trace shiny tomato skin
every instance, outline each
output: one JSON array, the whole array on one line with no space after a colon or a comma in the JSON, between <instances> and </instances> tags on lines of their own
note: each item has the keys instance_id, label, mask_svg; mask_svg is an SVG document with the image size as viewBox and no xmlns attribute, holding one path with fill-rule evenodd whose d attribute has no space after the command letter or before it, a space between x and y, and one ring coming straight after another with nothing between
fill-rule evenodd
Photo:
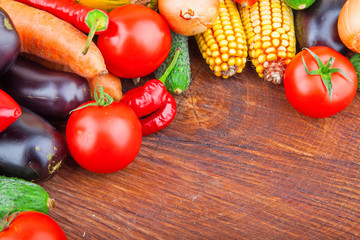
<instances>
[{"instance_id":1,"label":"shiny tomato skin","mask_svg":"<svg viewBox=\"0 0 360 240\"><path fill-rule=\"evenodd\" d=\"M344 71L351 81L338 72L332 74L332 81L333 89L331 102L328 93L321 79L320 75L309 75L305 70L301 56L303 55L309 71L314 70L319 68L316 61L306 49L303 50L296 55L287 67L284 76L284 86L287 99L296 110L305 115L316 118L322 118L329 117L345 109L353 100L357 91L357 83L358 81L355 69L351 63L347 58L331 48L322 46L317 46L308 48L318 56L324 64L328 61L331 56L336 57L332 68L338 68Z\"/></svg>"},{"instance_id":2,"label":"shiny tomato skin","mask_svg":"<svg viewBox=\"0 0 360 240\"><path fill-rule=\"evenodd\" d=\"M76 110L70 114L66 127L66 137L71 155L78 164L89 171L97 173L111 173L122 169L129 165L135 158L139 152L142 141L142 131L140 122L134 111L126 104L118 102L114 102L110 105L106 106L88 106L84 108Z\"/></svg>"},{"instance_id":3,"label":"shiny tomato skin","mask_svg":"<svg viewBox=\"0 0 360 240\"><path fill-rule=\"evenodd\" d=\"M47 215L40 212L28 211L25 212L20 212L11 223L8 228L1 232L0 233L0 239L3 240L64 240L68 240L64 232L57 222Z\"/></svg>"},{"instance_id":4,"label":"shiny tomato skin","mask_svg":"<svg viewBox=\"0 0 360 240\"><path fill-rule=\"evenodd\" d=\"M104 33L99 34L97 45L103 55L108 70L112 73L123 78L136 78L145 76L156 70L166 58L169 53L171 45L171 35L168 25L162 16L150 8L141 5L133 4L128 4L112 10L109 14L110 20L108 28Z\"/></svg>"}]
</instances>

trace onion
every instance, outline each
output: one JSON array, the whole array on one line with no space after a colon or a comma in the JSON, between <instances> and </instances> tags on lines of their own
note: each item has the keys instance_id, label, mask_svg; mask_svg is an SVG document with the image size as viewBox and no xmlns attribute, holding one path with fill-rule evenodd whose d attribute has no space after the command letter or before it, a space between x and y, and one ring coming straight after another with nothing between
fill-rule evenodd
<instances>
[{"instance_id":1,"label":"onion","mask_svg":"<svg viewBox=\"0 0 360 240\"><path fill-rule=\"evenodd\" d=\"M343 6L340 12L338 19L338 33L341 40L346 47L355 52L360 53L360 0L347 0Z\"/></svg>"},{"instance_id":2,"label":"onion","mask_svg":"<svg viewBox=\"0 0 360 240\"><path fill-rule=\"evenodd\" d=\"M187 36L192 36L200 33L211 27L215 21L219 13L219 0L158 0L158 8L160 13L165 19L168 23L170 29L179 34Z\"/></svg>"}]
</instances>

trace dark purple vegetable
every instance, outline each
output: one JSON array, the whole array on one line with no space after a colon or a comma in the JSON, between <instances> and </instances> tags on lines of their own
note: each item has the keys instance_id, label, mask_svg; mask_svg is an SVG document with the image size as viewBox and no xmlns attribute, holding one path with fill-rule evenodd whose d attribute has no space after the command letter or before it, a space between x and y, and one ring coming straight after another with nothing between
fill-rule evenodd
<instances>
[{"instance_id":1,"label":"dark purple vegetable","mask_svg":"<svg viewBox=\"0 0 360 240\"><path fill-rule=\"evenodd\" d=\"M0 83L0 87L21 105L42 116L50 121L54 120L58 121L66 120L69 116L69 112L85 102L91 100L90 86L87 80L73 73L52 70L41 65L33 61L27 59L20 56L15 62L14 64L1 79Z\"/></svg>"},{"instance_id":2,"label":"dark purple vegetable","mask_svg":"<svg viewBox=\"0 0 360 240\"><path fill-rule=\"evenodd\" d=\"M312 4L308 9L294 11L295 19L295 31L299 50L305 47L318 46L326 46L332 48L337 51L345 55L349 55L351 52L341 41L338 34L337 26L337 22L340 11L346 0L316 0L314 4Z\"/></svg>"},{"instance_id":3,"label":"dark purple vegetable","mask_svg":"<svg viewBox=\"0 0 360 240\"><path fill-rule=\"evenodd\" d=\"M0 175L22 178L29 181L40 182L46 181L56 174L62 166L64 161L68 155L68 149L65 139L62 134L57 131L54 127L41 117L22 106L22 115L11 125L6 129L0 133Z\"/></svg>"},{"instance_id":4,"label":"dark purple vegetable","mask_svg":"<svg viewBox=\"0 0 360 240\"><path fill-rule=\"evenodd\" d=\"M20 42L20 38L10 18L4 9L0 8L0 64L0 76L6 72L11 66L14 62L18 56L20 52L21 43Z\"/></svg>"}]
</instances>

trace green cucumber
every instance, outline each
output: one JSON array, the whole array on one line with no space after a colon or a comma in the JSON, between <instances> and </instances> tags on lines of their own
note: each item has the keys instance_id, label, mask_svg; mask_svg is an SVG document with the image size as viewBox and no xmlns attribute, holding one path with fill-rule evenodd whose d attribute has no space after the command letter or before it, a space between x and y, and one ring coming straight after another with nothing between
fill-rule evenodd
<instances>
[{"instance_id":1,"label":"green cucumber","mask_svg":"<svg viewBox=\"0 0 360 240\"><path fill-rule=\"evenodd\" d=\"M189 53L189 37L187 36L181 35L171 31L171 38L172 40L170 52L165 60L161 65L161 66L154 71L154 74L157 79L161 78L167 68L170 64L174 56L176 49L180 47L181 51L176 63L173 69L167 77L165 83L166 89L171 93L178 94L182 93L189 87L191 80L190 56Z\"/></svg>"},{"instance_id":2,"label":"green cucumber","mask_svg":"<svg viewBox=\"0 0 360 240\"><path fill-rule=\"evenodd\" d=\"M350 59L350 61L355 69L356 73L357 73L358 83L357 89L359 92L360 88L360 55L359 53L355 53Z\"/></svg>"},{"instance_id":3,"label":"green cucumber","mask_svg":"<svg viewBox=\"0 0 360 240\"><path fill-rule=\"evenodd\" d=\"M41 212L46 214L49 210L55 207L55 202L49 195L45 189L41 186L35 183L22 179L11 177L0 176L0 218L4 218L8 213L11 214L18 211L36 211Z\"/></svg>"}]
</instances>

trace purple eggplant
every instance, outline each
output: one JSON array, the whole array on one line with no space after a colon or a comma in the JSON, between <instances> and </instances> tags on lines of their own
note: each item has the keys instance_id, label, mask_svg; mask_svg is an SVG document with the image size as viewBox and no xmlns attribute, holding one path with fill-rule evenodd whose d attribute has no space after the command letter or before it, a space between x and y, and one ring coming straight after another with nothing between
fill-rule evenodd
<instances>
[{"instance_id":1,"label":"purple eggplant","mask_svg":"<svg viewBox=\"0 0 360 240\"><path fill-rule=\"evenodd\" d=\"M300 50L305 47L318 46L327 46L345 55L350 55L351 51L342 43L338 34L337 25L338 17L343 5L345 4L346 0L318 0L307 9L294 11L295 19L295 31L297 39L297 44Z\"/></svg>"},{"instance_id":2,"label":"purple eggplant","mask_svg":"<svg viewBox=\"0 0 360 240\"><path fill-rule=\"evenodd\" d=\"M15 28L13 23L9 16L4 9L0 8L0 65L0 76L4 74L12 65L17 58L20 52L21 43L19 35Z\"/></svg>"},{"instance_id":3,"label":"purple eggplant","mask_svg":"<svg viewBox=\"0 0 360 240\"><path fill-rule=\"evenodd\" d=\"M22 114L17 120L6 129L0 133L0 175L3 175L11 177L16 177L35 182L40 182L47 181L59 171L68 155L68 148L64 136L59 132L48 122L43 118L27 109L22 106Z\"/></svg>"},{"instance_id":4,"label":"purple eggplant","mask_svg":"<svg viewBox=\"0 0 360 240\"><path fill-rule=\"evenodd\" d=\"M51 122L55 121L60 122L66 120L69 116L69 112L83 103L92 99L91 96L89 82L84 78L72 73L52 70L24 57L20 56L9 70L2 77L0 83L0 88L6 92L16 101L21 105L40 115Z\"/></svg>"}]
</instances>

